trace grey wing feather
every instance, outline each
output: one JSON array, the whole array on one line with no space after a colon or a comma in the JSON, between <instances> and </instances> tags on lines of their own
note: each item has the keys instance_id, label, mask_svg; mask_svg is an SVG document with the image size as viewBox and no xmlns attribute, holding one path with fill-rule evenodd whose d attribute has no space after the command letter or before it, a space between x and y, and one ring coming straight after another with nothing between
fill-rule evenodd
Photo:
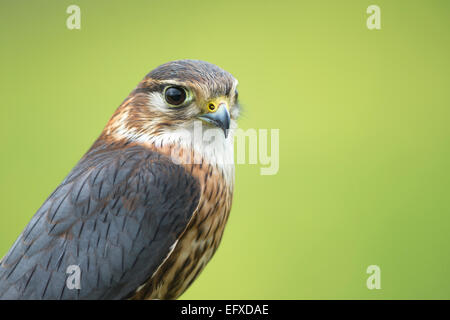
<instances>
[{"instance_id":1,"label":"grey wing feather","mask_svg":"<svg viewBox=\"0 0 450 320\"><path fill-rule=\"evenodd\" d=\"M113 150L93 150L84 157L63 182L51 195L33 217L0 264L0 299L121 299L129 296L152 275L170 252L170 248L185 229L198 204L200 191L198 181L168 158L140 147L135 146ZM66 282L70 274L66 273L68 266L78 266L80 271L80 289L70 289Z\"/></svg>"}]
</instances>

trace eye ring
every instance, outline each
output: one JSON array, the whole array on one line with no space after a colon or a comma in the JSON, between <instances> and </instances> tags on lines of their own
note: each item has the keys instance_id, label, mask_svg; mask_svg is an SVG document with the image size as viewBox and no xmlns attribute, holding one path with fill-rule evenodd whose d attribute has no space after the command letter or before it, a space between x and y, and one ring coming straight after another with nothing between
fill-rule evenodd
<instances>
[{"instance_id":1,"label":"eye ring","mask_svg":"<svg viewBox=\"0 0 450 320\"><path fill-rule=\"evenodd\" d=\"M184 105L188 99L188 93L186 89L180 86L169 86L164 89L164 98L166 102L170 105L175 107L179 107Z\"/></svg>"},{"instance_id":2,"label":"eye ring","mask_svg":"<svg viewBox=\"0 0 450 320\"><path fill-rule=\"evenodd\" d=\"M214 112L216 110L216 106L212 103L211 102L208 106L208 109L210 112Z\"/></svg>"}]
</instances>

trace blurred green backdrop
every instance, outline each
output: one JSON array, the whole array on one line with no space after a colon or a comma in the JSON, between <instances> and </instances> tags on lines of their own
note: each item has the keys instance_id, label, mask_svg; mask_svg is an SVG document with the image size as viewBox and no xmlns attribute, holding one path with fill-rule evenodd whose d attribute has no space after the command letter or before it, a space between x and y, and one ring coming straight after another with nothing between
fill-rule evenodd
<instances>
[{"instance_id":1,"label":"blurred green backdrop","mask_svg":"<svg viewBox=\"0 0 450 320\"><path fill-rule=\"evenodd\" d=\"M277 175L261 177L259 165L238 165L233 209L221 246L210 264L182 298L191 299L309 299L450 298L450 167L450 92L450 1L377 0L339 1L173 1L1 0L0 17L0 116L1 151L0 166L0 257L6 252L34 213L95 140L115 109L148 71L167 61L186 58L207 60L233 73L240 81L240 97L246 110L239 124L243 128L280 129L280 168ZM381 6L381 30L369 31L366 26L366 9L371 3ZM66 9L72 3L81 7L81 30L68 30ZM373 264L381 266L381 290L368 290L366 268Z\"/></svg>"}]
</instances>

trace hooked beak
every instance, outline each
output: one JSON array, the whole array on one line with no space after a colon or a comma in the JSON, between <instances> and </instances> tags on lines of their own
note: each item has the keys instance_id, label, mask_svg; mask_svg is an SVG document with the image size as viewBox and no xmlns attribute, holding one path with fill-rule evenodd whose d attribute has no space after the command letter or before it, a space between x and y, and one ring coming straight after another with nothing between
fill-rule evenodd
<instances>
[{"instance_id":1,"label":"hooked beak","mask_svg":"<svg viewBox=\"0 0 450 320\"><path fill-rule=\"evenodd\" d=\"M225 103L222 103L218 106L216 111L207 113L200 116L198 118L214 125L222 129L226 139L228 135L228 131L230 127L230 116L229 112Z\"/></svg>"}]
</instances>

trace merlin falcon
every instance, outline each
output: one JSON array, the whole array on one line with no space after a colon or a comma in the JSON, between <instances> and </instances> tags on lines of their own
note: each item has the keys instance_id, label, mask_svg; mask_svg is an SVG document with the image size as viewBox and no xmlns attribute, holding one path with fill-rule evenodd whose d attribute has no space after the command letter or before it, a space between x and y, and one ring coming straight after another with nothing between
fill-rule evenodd
<instances>
[{"instance_id":1,"label":"merlin falcon","mask_svg":"<svg viewBox=\"0 0 450 320\"><path fill-rule=\"evenodd\" d=\"M0 263L0 299L176 299L190 286L214 254L222 237L231 208L234 183L233 133L239 113L237 81L231 74L212 64L196 60L181 60L167 63L156 68L145 77L116 110L97 140L63 181L42 205ZM69 286L70 270L78 270L78 285L74 288ZM196 133L198 128L202 129L200 139Z\"/></svg>"}]
</instances>

